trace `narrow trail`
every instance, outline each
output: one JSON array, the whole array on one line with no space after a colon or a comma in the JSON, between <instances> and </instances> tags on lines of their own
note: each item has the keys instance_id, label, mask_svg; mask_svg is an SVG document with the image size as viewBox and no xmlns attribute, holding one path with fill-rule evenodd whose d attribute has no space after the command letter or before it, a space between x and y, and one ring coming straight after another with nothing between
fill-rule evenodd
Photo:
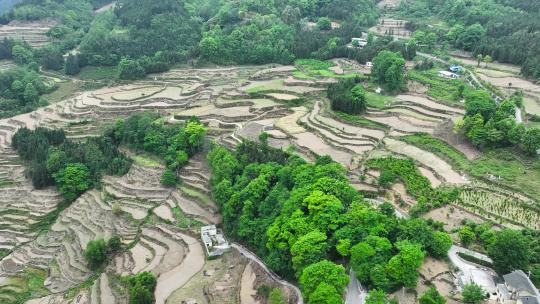
<instances>
[{"instance_id":1,"label":"narrow trail","mask_svg":"<svg viewBox=\"0 0 540 304\"><path fill-rule=\"evenodd\" d=\"M205 263L205 254L201 244L198 240L190 236L179 233L178 234L189 247L189 251L186 256L185 260L179 265L169 271L158 277L157 282L157 286L155 292L156 304L165 304L167 300L173 292L183 286L196 274L201 271Z\"/></svg>"},{"instance_id":2,"label":"narrow trail","mask_svg":"<svg viewBox=\"0 0 540 304\"><path fill-rule=\"evenodd\" d=\"M262 260L255 254L244 247L236 243L234 243L230 246L236 249L247 258L258 264L260 266L270 275L270 277L282 285L286 286L294 290L297 295L298 300L297 304L302 304L304 303L302 295L300 289L296 286L282 279L276 274L268 268Z\"/></svg>"}]
</instances>

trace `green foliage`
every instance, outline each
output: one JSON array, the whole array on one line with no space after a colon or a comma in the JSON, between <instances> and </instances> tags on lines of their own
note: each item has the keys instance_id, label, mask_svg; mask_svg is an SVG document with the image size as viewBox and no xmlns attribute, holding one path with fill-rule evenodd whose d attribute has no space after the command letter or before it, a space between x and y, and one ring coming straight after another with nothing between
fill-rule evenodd
<instances>
[{"instance_id":1,"label":"green foliage","mask_svg":"<svg viewBox=\"0 0 540 304\"><path fill-rule=\"evenodd\" d=\"M335 287L325 282L321 282L317 287L314 292L310 294L309 299L309 304L343 304L342 298L340 294Z\"/></svg>"},{"instance_id":2,"label":"green foliage","mask_svg":"<svg viewBox=\"0 0 540 304\"><path fill-rule=\"evenodd\" d=\"M527 130L522 124L518 124L515 119L515 110L516 104L522 103L522 98L521 94L514 94L502 102L498 106L486 91L479 90L468 92L465 97L465 101L466 113L463 126L463 132L471 141L475 145L487 148L492 148L510 146L520 146L522 150L531 155L536 155L537 150L540 149L540 129L536 128L531 128Z\"/></svg>"},{"instance_id":3,"label":"green foliage","mask_svg":"<svg viewBox=\"0 0 540 304\"><path fill-rule=\"evenodd\" d=\"M462 100L464 92L470 90L470 88L463 79L447 79L439 77L438 73L438 69L430 69L423 71L415 69L407 72L407 79L418 82L427 86L428 88L427 95L437 100L452 103L457 103Z\"/></svg>"},{"instance_id":4,"label":"green foliage","mask_svg":"<svg viewBox=\"0 0 540 304\"><path fill-rule=\"evenodd\" d=\"M329 18L325 17L320 17L317 22L317 26L319 29L324 31L331 30L332 28L331 20Z\"/></svg>"},{"instance_id":5,"label":"green foliage","mask_svg":"<svg viewBox=\"0 0 540 304\"><path fill-rule=\"evenodd\" d=\"M90 172L88 168L83 164L79 163L68 163L66 167L60 170L56 173L53 176L60 192L61 192L68 201L73 201L79 196L87 190L92 187L91 180Z\"/></svg>"},{"instance_id":6,"label":"green foliage","mask_svg":"<svg viewBox=\"0 0 540 304\"><path fill-rule=\"evenodd\" d=\"M367 107L366 94L362 86L356 83L358 79L344 79L346 80L341 80L337 83L328 85L327 96L331 100L332 110L339 111L349 114L359 114L365 112Z\"/></svg>"},{"instance_id":7,"label":"green foliage","mask_svg":"<svg viewBox=\"0 0 540 304\"><path fill-rule=\"evenodd\" d=\"M440 43L474 52L474 56L478 56L478 67L482 61L487 62L483 59L487 56L498 61L522 65L522 74L531 77L538 78L540 69L538 64L540 57L536 50L539 42L539 38L534 31L538 26L533 20L539 20L540 12L537 1L532 0L518 1L502 1L490 0L467 3L460 1L439 1L422 0L404 3L400 8L401 14L415 20L415 26L420 26L422 30L437 33ZM438 29L434 31L430 21L434 16L444 22L450 29Z\"/></svg>"},{"instance_id":8,"label":"green foliage","mask_svg":"<svg viewBox=\"0 0 540 304\"><path fill-rule=\"evenodd\" d=\"M484 289L478 285L474 283L464 285L462 293L464 303L477 304L483 302L483 300L487 298L486 291L482 290Z\"/></svg>"},{"instance_id":9,"label":"green foliage","mask_svg":"<svg viewBox=\"0 0 540 304\"><path fill-rule=\"evenodd\" d=\"M470 227L466 226L465 226L461 228L460 229L458 233L460 241L463 246L468 247L469 245L475 241L476 237L475 233L472 231Z\"/></svg>"},{"instance_id":10,"label":"green foliage","mask_svg":"<svg viewBox=\"0 0 540 304\"><path fill-rule=\"evenodd\" d=\"M398 91L403 90L405 86L404 79L404 75L405 61L402 56L396 53L389 51L381 51L373 60L373 65L372 74L376 81L377 81L386 87L390 91Z\"/></svg>"},{"instance_id":11,"label":"green foliage","mask_svg":"<svg viewBox=\"0 0 540 304\"><path fill-rule=\"evenodd\" d=\"M88 243L84 252L84 256L87 262L90 269L94 270L98 268L106 261L107 257L106 252L107 254L107 243L102 239L98 240L93 240Z\"/></svg>"},{"instance_id":12,"label":"green foliage","mask_svg":"<svg viewBox=\"0 0 540 304\"><path fill-rule=\"evenodd\" d=\"M138 61L125 58L124 58L119 62L118 67L118 78L120 79L133 80L142 78L145 76L145 72L144 68L140 65Z\"/></svg>"},{"instance_id":13,"label":"green foliage","mask_svg":"<svg viewBox=\"0 0 540 304\"><path fill-rule=\"evenodd\" d=\"M388 304L392 302L388 298L387 294L382 290L376 289L374 289L369 291L368 295L366 298L365 303L368 304Z\"/></svg>"},{"instance_id":14,"label":"green foliage","mask_svg":"<svg viewBox=\"0 0 540 304\"><path fill-rule=\"evenodd\" d=\"M277 288L275 288L269 293L268 298L268 304L284 304L286 303L282 293L281 289Z\"/></svg>"},{"instance_id":15,"label":"green foliage","mask_svg":"<svg viewBox=\"0 0 540 304\"><path fill-rule=\"evenodd\" d=\"M306 267L300 277L300 284L304 293L311 302L311 295L316 295L318 300L322 294L332 295L335 294L340 295L343 291L348 283L349 279L345 272L345 270L343 266L335 264L326 260L324 260Z\"/></svg>"},{"instance_id":16,"label":"green foliage","mask_svg":"<svg viewBox=\"0 0 540 304\"><path fill-rule=\"evenodd\" d=\"M85 191L98 183L103 174L111 174L122 175L126 173L130 166L130 162L118 149L111 139L106 136L88 139L84 142L73 142L67 139L63 131L59 130L51 130L44 128L38 128L32 131L22 127L14 134L12 144L22 158L29 163L28 173L34 185L38 189L53 185L57 185L67 201L72 201Z\"/></svg>"},{"instance_id":17,"label":"green foliage","mask_svg":"<svg viewBox=\"0 0 540 304\"><path fill-rule=\"evenodd\" d=\"M401 137L399 139L416 146L424 150L432 152L438 156L444 159L449 161L453 164L458 168L462 170L466 170L470 168L470 163L464 154L448 144L447 143L428 134L417 134L413 135L409 135Z\"/></svg>"},{"instance_id":18,"label":"green foliage","mask_svg":"<svg viewBox=\"0 0 540 304\"><path fill-rule=\"evenodd\" d=\"M77 75L80 71L80 67L79 60L77 55L69 54L67 58L66 57L65 68L65 74L70 75Z\"/></svg>"},{"instance_id":19,"label":"green foliage","mask_svg":"<svg viewBox=\"0 0 540 304\"><path fill-rule=\"evenodd\" d=\"M141 272L137 274L124 278L128 285L129 297L129 304L151 304L155 302L154 292L157 284L157 279L155 275L150 272Z\"/></svg>"},{"instance_id":20,"label":"green foliage","mask_svg":"<svg viewBox=\"0 0 540 304\"><path fill-rule=\"evenodd\" d=\"M445 304L446 302L445 298L437 291L436 287L433 286L426 291L425 291L423 295L419 298L419 304Z\"/></svg>"},{"instance_id":21,"label":"green foliage","mask_svg":"<svg viewBox=\"0 0 540 304\"><path fill-rule=\"evenodd\" d=\"M173 171L169 169L165 169L161 177L161 184L165 186L174 186L178 182L178 178L177 177Z\"/></svg>"},{"instance_id":22,"label":"green foliage","mask_svg":"<svg viewBox=\"0 0 540 304\"><path fill-rule=\"evenodd\" d=\"M433 189L429 180L420 173L412 160L389 157L388 158L372 159L366 163L367 167L381 169L379 170L390 172L397 176L403 181L409 194L418 199L418 203L412 213L414 215L425 212L429 210L443 205L456 199L458 193L454 190ZM384 173L388 177L391 173Z\"/></svg>"},{"instance_id":23,"label":"green foliage","mask_svg":"<svg viewBox=\"0 0 540 304\"><path fill-rule=\"evenodd\" d=\"M395 245L399 249L399 253L390 259L387 266L387 270L390 277L394 278L397 282L401 283L408 288L415 288L418 280L418 274L415 270L422 265L425 256L420 245L414 244L407 241L401 241Z\"/></svg>"},{"instance_id":24,"label":"green foliage","mask_svg":"<svg viewBox=\"0 0 540 304\"><path fill-rule=\"evenodd\" d=\"M27 67L23 68L17 67L4 71L0 72L0 118L5 118L32 111L44 102L40 102L40 96L50 92L55 88L46 85L41 76L36 72Z\"/></svg>"},{"instance_id":25,"label":"green foliage","mask_svg":"<svg viewBox=\"0 0 540 304\"><path fill-rule=\"evenodd\" d=\"M530 251L527 239L518 231L506 229L499 232L497 232L494 241L487 246L489 256L493 261L493 268L500 274L506 274L516 269L523 269L525 270L529 268L529 253Z\"/></svg>"},{"instance_id":26,"label":"green foliage","mask_svg":"<svg viewBox=\"0 0 540 304\"><path fill-rule=\"evenodd\" d=\"M119 120L107 133L116 144L124 144L135 150L141 150L155 155L164 158L167 167L162 176L161 183L166 186L174 186L178 181L176 171L186 165L190 156L192 156L202 150L207 129L195 118L189 119L184 126L176 124L168 124L156 114L152 113L137 113L129 117L125 120Z\"/></svg>"}]
</instances>

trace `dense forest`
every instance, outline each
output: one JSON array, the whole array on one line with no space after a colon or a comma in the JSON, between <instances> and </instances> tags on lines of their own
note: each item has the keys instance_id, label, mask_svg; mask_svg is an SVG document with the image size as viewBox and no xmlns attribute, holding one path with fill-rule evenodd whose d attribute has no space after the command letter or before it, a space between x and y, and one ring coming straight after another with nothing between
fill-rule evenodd
<instances>
[{"instance_id":1,"label":"dense forest","mask_svg":"<svg viewBox=\"0 0 540 304\"><path fill-rule=\"evenodd\" d=\"M166 124L164 119L157 114L153 113L138 113L132 115L125 120L118 120L114 127L106 131L105 135L116 145L124 145L135 151L144 151L155 155L165 160L167 167L162 176L162 184L169 186L175 185L178 181L178 170L185 165L190 157L202 150L207 129L195 118L188 120L184 126L170 124Z\"/></svg>"},{"instance_id":2,"label":"dense forest","mask_svg":"<svg viewBox=\"0 0 540 304\"><path fill-rule=\"evenodd\" d=\"M402 220L395 217L393 207L388 203L376 208L369 204L349 185L344 168L327 157L321 157L314 163L309 163L299 157L269 147L263 137L260 143L243 142L233 153L221 147L215 147L208 155L212 173L213 196L221 207L223 216L224 228L229 236L248 245L275 271L287 277L297 278L309 303L319 303L317 299L323 294L326 299L339 299L334 303L341 303L341 295L348 280L342 262L347 260L356 272L359 279L364 285L380 290L389 291L405 286L413 288L418 280L417 269L428 254L439 259L445 256L452 243L450 236L435 225L422 219Z\"/></svg>"},{"instance_id":3,"label":"dense forest","mask_svg":"<svg viewBox=\"0 0 540 304\"><path fill-rule=\"evenodd\" d=\"M390 44L390 40L384 40L365 52L344 47L352 37L357 37L369 26L375 24L379 15L375 0L333 1L310 0L306 1L221 1L217 0L191 1L168 0L164 1L143 1L127 0L117 1L116 8L99 14L93 19L93 9L106 3L100 0L46 1L25 0L12 10L2 15L0 22L6 23L12 20L34 20L52 18L60 22L47 33L55 43L35 52L34 57L47 68L58 70L62 68L62 64L56 64L62 55L80 45L76 60L79 66L91 65L102 66L118 66L118 77L126 79L140 78L147 73L163 71L175 63L198 57L206 61L223 64L292 63L294 59L311 57L325 59L339 55L360 57L363 62L370 59L380 50ZM392 49L400 51L403 43L392 43Z\"/></svg>"},{"instance_id":4,"label":"dense forest","mask_svg":"<svg viewBox=\"0 0 540 304\"><path fill-rule=\"evenodd\" d=\"M515 115L516 105L521 105L523 98L519 92L511 96L499 104L496 103L486 91L480 90L470 91L465 93L465 106L466 112L463 120L457 122L455 128L462 131L471 141L475 145L484 148L513 147L518 147L529 155L535 155L540 148L540 129L536 127L531 127L527 128L521 123L516 122Z\"/></svg>"},{"instance_id":5,"label":"dense forest","mask_svg":"<svg viewBox=\"0 0 540 304\"><path fill-rule=\"evenodd\" d=\"M418 0L416 1L402 1L401 11L404 17L412 21L408 26L412 29L420 28L427 33L435 33L439 43L445 43L467 51L471 51L476 55L488 55L497 61L522 65L522 73L527 76L540 78L540 22L540 3L536 0L495 0L473 1L451 0L444 1L440 0ZM450 28L439 28L429 27L426 22L418 20L437 16L446 22Z\"/></svg>"},{"instance_id":6,"label":"dense forest","mask_svg":"<svg viewBox=\"0 0 540 304\"><path fill-rule=\"evenodd\" d=\"M12 144L23 160L27 161L29 165L26 173L32 181L34 186L38 189L53 185L56 185L67 201L72 201L87 190L98 184L103 174L122 175L128 171L131 164L130 160L119 151L117 146L107 137L88 138L85 142L79 143L67 139L63 130L53 130L45 128L38 128L34 130L23 128L17 131L13 138Z\"/></svg>"}]
</instances>

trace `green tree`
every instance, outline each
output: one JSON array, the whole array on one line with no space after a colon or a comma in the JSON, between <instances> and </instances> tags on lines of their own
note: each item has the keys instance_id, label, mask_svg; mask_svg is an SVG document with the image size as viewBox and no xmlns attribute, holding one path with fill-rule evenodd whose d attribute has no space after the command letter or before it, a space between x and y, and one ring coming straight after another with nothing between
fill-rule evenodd
<instances>
[{"instance_id":1,"label":"green tree","mask_svg":"<svg viewBox=\"0 0 540 304\"><path fill-rule=\"evenodd\" d=\"M460 240L461 244L466 247L467 247L476 240L476 235L472 229L468 226L464 226L462 227L461 227L458 233Z\"/></svg>"},{"instance_id":2,"label":"green tree","mask_svg":"<svg viewBox=\"0 0 540 304\"><path fill-rule=\"evenodd\" d=\"M80 68L78 56L71 54L69 54L66 60L65 65L65 73L68 75L76 75L80 72Z\"/></svg>"},{"instance_id":3,"label":"green tree","mask_svg":"<svg viewBox=\"0 0 540 304\"><path fill-rule=\"evenodd\" d=\"M143 67L135 60L124 58L119 62L118 67L118 79L133 80L143 78L145 75L145 71Z\"/></svg>"},{"instance_id":4,"label":"green tree","mask_svg":"<svg viewBox=\"0 0 540 304\"><path fill-rule=\"evenodd\" d=\"M477 114L481 114L484 120L487 121L494 115L497 110L497 105L495 101L491 97L487 91L481 90L468 91L465 95L465 102L466 116L472 117Z\"/></svg>"},{"instance_id":5,"label":"green tree","mask_svg":"<svg viewBox=\"0 0 540 304\"><path fill-rule=\"evenodd\" d=\"M432 286L432 287L425 291L423 295L421 296L419 300L419 304L445 304L446 302L445 298L440 294L434 286Z\"/></svg>"},{"instance_id":6,"label":"green tree","mask_svg":"<svg viewBox=\"0 0 540 304\"><path fill-rule=\"evenodd\" d=\"M418 276L417 269L422 265L425 255L420 245L412 243L408 241L401 241L395 244L399 251L400 252L389 260L387 267L388 274L397 282L402 284L408 288L415 288L418 280Z\"/></svg>"},{"instance_id":7,"label":"green tree","mask_svg":"<svg viewBox=\"0 0 540 304\"><path fill-rule=\"evenodd\" d=\"M483 289L483 288L478 285L474 283L472 283L464 286L462 291L463 301L465 303L473 304L477 304L483 302L484 299L486 299L486 293Z\"/></svg>"},{"instance_id":8,"label":"green tree","mask_svg":"<svg viewBox=\"0 0 540 304\"><path fill-rule=\"evenodd\" d=\"M382 290L376 289L372 289L369 293L367 297L366 296L365 304L388 304L389 300L387 294Z\"/></svg>"},{"instance_id":9,"label":"green tree","mask_svg":"<svg viewBox=\"0 0 540 304\"><path fill-rule=\"evenodd\" d=\"M154 274L150 272L142 272L127 278L129 286L129 304L152 304L155 302L154 293L157 284L157 280Z\"/></svg>"},{"instance_id":10,"label":"green tree","mask_svg":"<svg viewBox=\"0 0 540 304\"><path fill-rule=\"evenodd\" d=\"M522 138L522 142L523 148L528 154L533 155L537 154L537 151L540 150L540 129L535 127L530 127L525 133Z\"/></svg>"},{"instance_id":11,"label":"green tree","mask_svg":"<svg viewBox=\"0 0 540 304\"><path fill-rule=\"evenodd\" d=\"M70 163L63 169L53 175L56 182L58 186L59 190L64 196L66 200L71 201L75 200L77 197L92 186L92 182L90 174L88 167L83 164L79 163Z\"/></svg>"},{"instance_id":12,"label":"green tree","mask_svg":"<svg viewBox=\"0 0 540 304\"><path fill-rule=\"evenodd\" d=\"M367 105L366 94L364 88L360 85L356 85L351 89L352 101L352 114L356 114L363 113L367 109Z\"/></svg>"},{"instance_id":13,"label":"green tree","mask_svg":"<svg viewBox=\"0 0 540 304\"><path fill-rule=\"evenodd\" d=\"M478 54L476 57L477 63L477 67L480 67L480 63L483 62L483 56L482 54Z\"/></svg>"},{"instance_id":14,"label":"green tree","mask_svg":"<svg viewBox=\"0 0 540 304\"><path fill-rule=\"evenodd\" d=\"M118 252L121 249L122 245L122 241L119 235L113 235L107 242L107 252L112 253Z\"/></svg>"},{"instance_id":15,"label":"green tree","mask_svg":"<svg viewBox=\"0 0 540 304\"><path fill-rule=\"evenodd\" d=\"M100 267L105 261L107 257L106 255L107 247L107 243L102 239L97 240L93 240L88 243L84 252L84 256L88 264L90 269L94 270Z\"/></svg>"},{"instance_id":16,"label":"green tree","mask_svg":"<svg viewBox=\"0 0 540 304\"><path fill-rule=\"evenodd\" d=\"M268 300L268 304L285 304L285 302L281 289L277 288L275 288L269 293Z\"/></svg>"},{"instance_id":17,"label":"green tree","mask_svg":"<svg viewBox=\"0 0 540 304\"><path fill-rule=\"evenodd\" d=\"M201 40L199 44L199 48L201 52L201 56L205 59L212 62L219 62L223 59L220 57L221 51L220 41L217 38L209 36L206 36Z\"/></svg>"},{"instance_id":18,"label":"green tree","mask_svg":"<svg viewBox=\"0 0 540 304\"><path fill-rule=\"evenodd\" d=\"M178 181L177 178L176 174L171 170L167 168L168 169L165 169L161 177L161 184L168 187L176 185L177 181Z\"/></svg>"},{"instance_id":19,"label":"green tree","mask_svg":"<svg viewBox=\"0 0 540 304\"><path fill-rule=\"evenodd\" d=\"M389 91L398 91L404 88L404 73L405 61L403 57L397 53L389 51L382 51L373 59L373 65L372 74L376 80L387 87Z\"/></svg>"},{"instance_id":20,"label":"green tree","mask_svg":"<svg viewBox=\"0 0 540 304\"><path fill-rule=\"evenodd\" d=\"M516 269L520 269L527 270L529 266L529 261L530 251L527 239L518 231L508 229L504 229L496 234L494 241L488 246L488 255L493 261L493 268L501 275L506 274Z\"/></svg>"},{"instance_id":21,"label":"green tree","mask_svg":"<svg viewBox=\"0 0 540 304\"><path fill-rule=\"evenodd\" d=\"M317 26L320 30L325 31L330 30L332 29L331 20L327 17L320 17L317 22Z\"/></svg>"},{"instance_id":22,"label":"green tree","mask_svg":"<svg viewBox=\"0 0 540 304\"><path fill-rule=\"evenodd\" d=\"M451 247L453 242L452 239L448 233L439 231L435 231L433 234L433 241L430 247L430 252L432 256L438 258L442 258L446 257L448 252Z\"/></svg>"},{"instance_id":23,"label":"green tree","mask_svg":"<svg viewBox=\"0 0 540 304\"><path fill-rule=\"evenodd\" d=\"M337 291L335 287L331 285L324 282L321 282L317 287L314 292L310 294L309 299L309 304L341 304L343 303L341 294Z\"/></svg>"},{"instance_id":24,"label":"green tree","mask_svg":"<svg viewBox=\"0 0 540 304\"><path fill-rule=\"evenodd\" d=\"M483 60L485 64L486 69L488 65L488 64L492 62L493 60L491 56L489 55L485 55L487 56L484 56Z\"/></svg>"},{"instance_id":25,"label":"green tree","mask_svg":"<svg viewBox=\"0 0 540 304\"><path fill-rule=\"evenodd\" d=\"M317 263L307 266L303 271L299 281L303 291L308 298L317 288L322 283L330 284L338 293L342 293L349 281L348 275L345 273L345 269L343 266L335 264L327 260L324 260Z\"/></svg>"},{"instance_id":26,"label":"green tree","mask_svg":"<svg viewBox=\"0 0 540 304\"><path fill-rule=\"evenodd\" d=\"M322 260L326 257L326 253L328 249L328 245L326 241L327 237L326 235L316 230L311 232L310 232L303 236L299 237L297 241L291 246L291 251L293 267L295 270L298 276L301 274L303 269L308 265L318 262Z\"/></svg>"},{"instance_id":27,"label":"green tree","mask_svg":"<svg viewBox=\"0 0 540 304\"><path fill-rule=\"evenodd\" d=\"M191 121L187 123L185 128L185 132L188 139L189 148L193 154L201 150L203 145L205 136L207 131L205 127L200 123L195 121Z\"/></svg>"},{"instance_id":28,"label":"green tree","mask_svg":"<svg viewBox=\"0 0 540 304\"><path fill-rule=\"evenodd\" d=\"M351 242L350 239L340 239L337 244L336 247L337 252L342 256L345 257L349 255L350 253L351 246Z\"/></svg>"},{"instance_id":29,"label":"green tree","mask_svg":"<svg viewBox=\"0 0 540 304\"><path fill-rule=\"evenodd\" d=\"M12 56L14 60L15 61L19 64L27 64L33 61L33 55L31 51L27 49L20 45L15 45L12 50Z\"/></svg>"},{"instance_id":30,"label":"green tree","mask_svg":"<svg viewBox=\"0 0 540 304\"><path fill-rule=\"evenodd\" d=\"M33 104L37 103L39 99L39 93L32 83L28 83L25 88L24 93L24 99L26 103Z\"/></svg>"}]
</instances>

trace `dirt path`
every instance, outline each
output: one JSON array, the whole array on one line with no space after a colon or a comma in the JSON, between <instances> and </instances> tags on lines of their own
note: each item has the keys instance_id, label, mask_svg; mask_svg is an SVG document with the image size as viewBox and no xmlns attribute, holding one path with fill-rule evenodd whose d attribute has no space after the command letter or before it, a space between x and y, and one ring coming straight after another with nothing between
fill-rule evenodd
<instances>
[{"instance_id":1,"label":"dirt path","mask_svg":"<svg viewBox=\"0 0 540 304\"><path fill-rule=\"evenodd\" d=\"M176 290L184 285L198 272L203 268L205 261L205 255L202 246L198 240L190 236L180 233L176 234L182 238L185 243L189 245L189 250L183 262L169 271L158 277L156 290L155 291L156 304L164 304L170 295Z\"/></svg>"},{"instance_id":2,"label":"dirt path","mask_svg":"<svg viewBox=\"0 0 540 304\"><path fill-rule=\"evenodd\" d=\"M256 279L256 275L254 271L250 262L245 268L243 273L241 282L240 301L241 304L257 304L261 302L255 301L254 298L258 292L254 288L254 284Z\"/></svg>"},{"instance_id":3,"label":"dirt path","mask_svg":"<svg viewBox=\"0 0 540 304\"><path fill-rule=\"evenodd\" d=\"M300 289L296 286L282 279L270 270L264 263L260 258L250 251L239 244L234 243L230 245L239 251L242 255L256 263L260 265L269 275L273 279L282 285L292 289L296 294L298 299L297 304L302 304L304 303L302 295Z\"/></svg>"}]
</instances>

